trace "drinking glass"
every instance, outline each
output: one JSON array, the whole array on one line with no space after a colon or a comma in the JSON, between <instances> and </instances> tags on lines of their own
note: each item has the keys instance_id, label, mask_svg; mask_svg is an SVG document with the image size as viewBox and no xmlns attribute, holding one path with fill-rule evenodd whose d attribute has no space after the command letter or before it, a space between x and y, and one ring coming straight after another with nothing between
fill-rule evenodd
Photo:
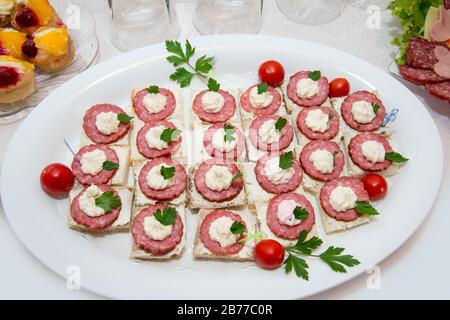
<instances>
[{"instance_id":1,"label":"drinking glass","mask_svg":"<svg viewBox=\"0 0 450 320\"><path fill-rule=\"evenodd\" d=\"M391 0L351 0L350 4L355 7L357 7L362 9L366 9L370 6L373 5L377 6L382 10L387 10L387 8Z\"/></svg>"},{"instance_id":2,"label":"drinking glass","mask_svg":"<svg viewBox=\"0 0 450 320\"><path fill-rule=\"evenodd\" d=\"M174 9L172 5L172 0L110 0L111 8L110 35L113 43L119 50L126 51L131 50L168 39L175 38L178 34L178 27Z\"/></svg>"},{"instance_id":3,"label":"drinking glass","mask_svg":"<svg viewBox=\"0 0 450 320\"><path fill-rule=\"evenodd\" d=\"M262 0L199 0L195 9L193 20L193 23L197 30L202 34L247 33L258 33L261 28L261 22Z\"/></svg>"},{"instance_id":4,"label":"drinking glass","mask_svg":"<svg viewBox=\"0 0 450 320\"><path fill-rule=\"evenodd\" d=\"M309 24L314 25L327 23L339 17L341 13L341 5L338 0L276 0L277 6L284 15L294 22L301 24Z\"/></svg>"}]
</instances>

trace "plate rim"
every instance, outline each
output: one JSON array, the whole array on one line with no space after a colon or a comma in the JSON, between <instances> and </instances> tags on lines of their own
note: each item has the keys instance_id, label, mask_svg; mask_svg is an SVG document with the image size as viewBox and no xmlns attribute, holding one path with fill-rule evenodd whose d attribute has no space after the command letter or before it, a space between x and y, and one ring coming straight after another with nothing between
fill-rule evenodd
<instances>
[{"instance_id":1,"label":"plate rim","mask_svg":"<svg viewBox=\"0 0 450 320\"><path fill-rule=\"evenodd\" d=\"M437 170L439 181L435 185L433 192L434 196L428 206L427 212L421 216L420 221L408 233L406 237L401 240L399 245L393 246L391 250L384 251L381 258L376 260L376 264L385 260L405 244L428 216L435 202L442 183L444 162L442 140L434 120L425 105L402 83L378 67L363 59L341 50L316 43L293 38L262 35L211 35L212 36L189 37L190 43L195 43L200 49L227 48L234 46L243 47L253 47L262 45L261 41L267 43L274 41L280 43L285 43L285 47L292 47L303 48L301 46L321 49L331 53L333 52L342 55L351 60L358 61L389 77L407 91L426 112L431 121L432 126L430 134L438 138L438 147L437 151L440 161ZM109 66L113 66L115 62L124 61L134 56L138 57L146 52L159 52L163 46L162 42L122 54L93 66L65 83L42 101L21 124L14 134L7 148L2 166L2 172L0 184L1 188L1 197L4 211L8 222L19 240L27 249L33 255L48 268L56 273L64 279L66 274L48 261L33 245L29 240L25 239L19 224L17 224L10 209L9 197L6 190L7 184L7 174L5 169L12 163L11 154L11 147L22 131L42 109L50 107L48 101L75 82L97 72L99 76L95 82L100 81L110 73L118 72L117 68L109 70ZM358 268L357 270L348 274L344 280L331 281L314 291L300 297L304 298L322 292L343 284L364 273L364 269ZM97 281L93 281L87 285L82 284L84 289L112 298L128 298L128 294L112 294L105 289L93 284ZM154 55L135 63L143 63L147 60L155 59L161 56ZM220 43L220 45L211 45L214 43ZM296 298L290 294L289 298Z\"/></svg>"}]
</instances>

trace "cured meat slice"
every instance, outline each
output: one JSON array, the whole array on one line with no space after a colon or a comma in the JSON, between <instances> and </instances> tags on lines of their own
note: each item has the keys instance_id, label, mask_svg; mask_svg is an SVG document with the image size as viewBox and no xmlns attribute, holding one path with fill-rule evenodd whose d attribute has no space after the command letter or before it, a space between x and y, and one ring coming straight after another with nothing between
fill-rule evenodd
<instances>
[{"instance_id":1,"label":"cured meat slice","mask_svg":"<svg viewBox=\"0 0 450 320\"><path fill-rule=\"evenodd\" d=\"M140 187L142 191L148 198L159 201L167 201L175 199L177 197L185 190L187 182L187 176L184 167L179 163L169 158L157 158L149 161L143 166L139 175L138 182ZM168 167L175 167L175 176L172 178L176 180L175 181L174 185L162 190L156 190L149 187L147 183L147 176L150 170L155 166L163 164Z\"/></svg>"},{"instance_id":2,"label":"cured meat slice","mask_svg":"<svg viewBox=\"0 0 450 320\"><path fill-rule=\"evenodd\" d=\"M159 94L166 96L166 104L164 109L159 112L155 113L150 113L148 109L144 106L144 98L150 93L145 89L138 91L133 98L133 107L136 114L138 118L145 122L164 120L174 113L176 106L176 100L174 94L169 89L159 88Z\"/></svg>"},{"instance_id":3,"label":"cured meat slice","mask_svg":"<svg viewBox=\"0 0 450 320\"><path fill-rule=\"evenodd\" d=\"M446 81L448 82L444 82L435 84L426 84L425 86L429 93L436 97L440 99L446 100L450 103L450 81Z\"/></svg>"},{"instance_id":4,"label":"cured meat slice","mask_svg":"<svg viewBox=\"0 0 450 320\"><path fill-rule=\"evenodd\" d=\"M224 128L224 123L219 123L210 126L207 130L204 135L203 142L205 149L211 157L216 158L223 160L236 160L242 153L245 149L245 144L244 137L241 130L231 125L229 125L233 127L233 135L236 140L236 144L235 148L227 152L220 150L216 149L212 142L213 138L217 131Z\"/></svg>"},{"instance_id":5,"label":"cured meat slice","mask_svg":"<svg viewBox=\"0 0 450 320\"><path fill-rule=\"evenodd\" d=\"M112 211L96 217L92 217L88 215L82 211L79 205L79 198L86 192L87 186L75 197L71 204L70 212L72 217L75 222L86 227L93 229L101 230L106 228L112 225L116 221L120 214L121 206L115 209L112 209ZM113 189L110 186L98 184L97 186L102 192L113 191L115 196L119 198L119 194Z\"/></svg>"},{"instance_id":6,"label":"cured meat slice","mask_svg":"<svg viewBox=\"0 0 450 320\"><path fill-rule=\"evenodd\" d=\"M167 148L161 150L154 148L150 148L148 144L146 139L146 135L150 129L155 127L162 126L169 128L176 129L176 126L172 122L161 120L163 121L152 122L145 124L138 132L136 141L139 152L145 157L149 159L170 156L179 148L181 143L182 137L180 136L174 141L169 142Z\"/></svg>"},{"instance_id":7,"label":"cured meat slice","mask_svg":"<svg viewBox=\"0 0 450 320\"><path fill-rule=\"evenodd\" d=\"M99 184L103 184L108 183L115 174L117 170L107 170L103 169L98 173L96 175L86 174L82 171L81 160L84 154L97 150L100 150L104 152L106 156L106 160L114 163L119 164L119 159L117 153L111 148L105 145L89 145L81 148L75 156L72 162L71 167L77 181L85 185Z\"/></svg>"},{"instance_id":8,"label":"cured meat slice","mask_svg":"<svg viewBox=\"0 0 450 320\"><path fill-rule=\"evenodd\" d=\"M270 200L267 211L266 216L267 225L274 234L279 237L285 239L292 240L297 239L301 231L305 230L309 233L313 227L315 223L314 209L311 204L306 198L305 196L295 193L284 193L276 196ZM301 221L298 225L291 226L284 224L282 224L278 218L278 212L279 204L286 200L292 200L296 202L298 206L304 209L309 213L307 217Z\"/></svg>"},{"instance_id":9,"label":"cured meat slice","mask_svg":"<svg viewBox=\"0 0 450 320\"><path fill-rule=\"evenodd\" d=\"M338 134L340 127L339 118L336 112L330 108L317 106L312 106L314 107L305 108L300 111L297 117L296 122L298 128L308 139L313 140L329 140L334 138ZM324 113L328 115L331 120L329 122L329 126L327 130L323 132L319 132L311 130L306 124L306 120L308 113L315 110L320 110Z\"/></svg>"},{"instance_id":10,"label":"cured meat slice","mask_svg":"<svg viewBox=\"0 0 450 320\"><path fill-rule=\"evenodd\" d=\"M237 197L242 190L244 185L242 177L234 179L231 184L230 188L220 191L211 190L206 183L206 173L210 170L213 165L222 166L226 166L230 171L233 176L234 176L240 172L236 164L228 163L218 159L211 159L204 162L200 165L195 173L194 178L194 184L196 189L201 196L205 199L209 201L216 202L223 202L228 201Z\"/></svg>"},{"instance_id":11,"label":"cured meat slice","mask_svg":"<svg viewBox=\"0 0 450 320\"><path fill-rule=\"evenodd\" d=\"M148 253L159 256L166 254L174 249L179 244L182 239L184 226L181 218L177 212L175 222L173 225L171 234L166 238L162 240L157 240L153 239L146 234L144 227L144 218L153 216L156 210L160 210L163 211L165 207L162 203L156 205L152 205L140 211L134 220L131 231L134 241L138 247Z\"/></svg>"},{"instance_id":12,"label":"cured meat slice","mask_svg":"<svg viewBox=\"0 0 450 320\"><path fill-rule=\"evenodd\" d=\"M400 74L406 79L419 84L434 83L442 82L448 80L448 78L443 77L437 74L432 70L426 69L420 69L412 67L405 65L401 65L399 68Z\"/></svg>"},{"instance_id":13,"label":"cured meat slice","mask_svg":"<svg viewBox=\"0 0 450 320\"><path fill-rule=\"evenodd\" d=\"M435 55L434 50L436 46L440 46L450 51L449 47L442 43L437 42L428 40L423 38L411 38L407 50L407 64L411 66L416 68L427 69L433 69L434 65L438 62Z\"/></svg>"},{"instance_id":14,"label":"cured meat slice","mask_svg":"<svg viewBox=\"0 0 450 320\"><path fill-rule=\"evenodd\" d=\"M324 182L330 181L339 177L343 171L344 166L345 162L345 158L343 153L337 143L333 141L311 141L304 147L300 155L300 159L302 168L308 175L314 179ZM311 154L318 150L325 150L329 152L334 155L334 170L330 173L323 173L317 170L310 159Z\"/></svg>"},{"instance_id":15,"label":"cured meat slice","mask_svg":"<svg viewBox=\"0 0 450 320\"><path fill-rule=\"evenodd\" d=\"M239 253L242 249L244 245L239 243L233 244L227 247L222 247L218 241L212 240L209 234L209 230L212 223L219 218L223 217L227 217L235 221L242 223L247 231L246 224L239 215L227 210L220 210L215 210L206 215L201 224L200 228L200 232L199 236L204 246L213 253L225 255L231 255Z\"/></svg>"},{"instance_id":16,"label":"cured meat slice","mask_svg":"<svg viewBox=\"0 0 450 320\"><path fill-rule=\"evenodd\" d=\"M212 123L225 122L229 120L234 115L236 108L236 102L234 97L229 92L222 90L217 91L224 99L224 105L220 112L216 113L210 113L206 112L203 108L202 99L203 95L210 91L208 90L204 90L198 94L194 99L193 104L193 109L200 119L206 122Z\"/></svg>"},{"instance_id":17,"label":"cured meat slice","mask_svg":"<svg viewBox=\"0 0 450 320\"><path fill-rule=\"evenodd\" d=\"M253 88L257 87L257 85L254 85L249 88L241 95L240 100L241 107L247 112L252 113L256 116L272 115L277 112L281 105L282 98L279 92L275 88L269 87L268 90L272 97L272 102L267 107L261 108L256 108L251 104L250 99L250 93Z\"/></svg>"},{"instance_id":18,"label":"cured meat slice","mask_svg":"<svg viewBox=\"0 0 450 320\"><path fill-rule=\"evenodd\" d=\"M334 210L330 202L330 198L331 194L335 188L339 186L346 187L350 187L356 195L358 201L369 201L369 197L365 189L363 183L359 179L350 177L342 177L326 183L322 188L320 194L320 202L322 207L327 215L336 220L341 221L347 222L356 220L359 216L355 209L350 209L341 212Z\"/></svg>"},{"instance_id":19,"label":"cured meat slice","mask_svg":"<svg viewBox=\"0 0 450 320\"><path fill-rule=\"evenodd\" d=\"M329 85L327 77L322 77L318 80L319 92L314 96L308 99L303 99L298 97L297 93L297 89L296 89L298 81L302 79L308 78L310 73L309 71L300 71L290 77L289 83L287 87L287 94L289 99L299 106L309 107L312 106L318 106L322 104L328 97L329 91Z\"/></svg>"},{"instance_id":20,"label":"cured meat slice","mask_svg":"<svg viewBox=\"0 0 450 320\"><path fill-rule=\"evenodd\" d=\"M361 133L352 138L349 144L348 148L348 152L353 162L359 167L364 170L369 171L381 171L385 170L390 166L392 162L388 160L385 160L381 162L374 163L370 161L365 158L362 152L362 143L369 141L375 141L383 145L386 153L388 152L392 152L393 150L389 143L385 138L378 134L374 133Z\"/></svg>"},{"instance_id":21,"label":"cured meat slice","mask_svg":"<svg viewBox=\"0 0 450 320\"><path fill-rule=\"evenodd\" d=\"M271 116L262 116L257 118L253 120L250 126L249 133L249 138L252 144L258 149L264 151L270 151L270 152L283 150L287 148L291 144L294 135L294 131L290 123L288 121L281 131L280 138L278 142L271 143L269 144L261 139L259 133L260 128L266 121L273 120L277 121L281 117L274 115Z\"/></svg>"},{"instance_id":22,"label":"cured meat slice","mask_svg":"<svg viewBox=\"0 0 450 320\"><path fill-rule=\"evenodd\" d=\"M293 166L295 173L291 179L287 183L283 184L274 184L267 176L265 170L265 166L268 161L273 158L280 156L276 154L269 155L269 154L260 158L257 162L254 170L255 172L256 179L262 188L266 191L270 193L277 194L289 192L294 191L300 184L302 180L303 175L301 167L299 161L296 159L292 159Z\"/></svg>"},{"instance_id":23,"label":"cured meat slice","mask_svg":"<svg viewBox=\"0 0 450 320\"><path fill-rule=\"evenodd\" d=\"M93 142L100 144L109 144L119 140L121 138L127 133L130 127L130 123L126 124L121 122L118 127L118 131L109 135L105 135L99 131L96 125L96 119L99 114L105 112L113 112L117 114L125 114L122 108L118 106L110 104L98 104L89 108L86 113L83 119L83 127L86 134Z\"/></svg>"},{"instance_id":24,"label":"cured meat slice","mask_svg":"<svg viewBox=\"0 0 450 320\"><path fill-rule=\"evenodd\" d=\"M386 112L385 108L381 100L377 98L377 96L370 92L365 90L356 91L345 98L342 104L341 111L342 116L347 125L356 130L361 132L374 131L381 127L383 123ZM374 105L376 104L380 106L378 110L374 119L370 123L364 124L358 122L354 119L352 111L353 104L359 101L365 101Z\"/></svg>"}]
</instances>

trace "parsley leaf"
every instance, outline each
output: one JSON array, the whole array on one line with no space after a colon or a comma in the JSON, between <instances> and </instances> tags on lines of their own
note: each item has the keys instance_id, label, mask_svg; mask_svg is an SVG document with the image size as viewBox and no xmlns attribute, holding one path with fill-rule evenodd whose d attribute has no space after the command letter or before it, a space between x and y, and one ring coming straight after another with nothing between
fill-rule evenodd
<instances>
[{"instance_id":1,"label":"parsley leaf","mask_svg":"<svg viewBox=\"0 0 450 320\"><path fill-rule=\"evenodd\" d=\"M233 176L232 181L237 180L235 179L239 179L244 175L240 172L237 173Z\"/></svg>"},{"instance_id":2,"label":"parsley leaf","mask_svg":"<svg viewBox=\"0 0 450 320\"><path fill-rule=\"evenodd\" d=\"M176 209L169 207L165 207L162 213L160 209L157 209L154 213L155 219L165 226L172 225L175 223L176 218L177 214Z\"/></svg>"},{"instance_id":3,"label":"parsley leaf","mask_svg":"<svg viewBox=\"0 0 450 320\"><path fill-rule=\"evenodd\" d=\"M309 268L309 267L305 260L294 255L290 253L289 252L288 256L284 262L285 268L285 272L290 273L293 268L297 276L304 279L305 280L309 280L309 274L307 269Z\"/></svg>"},{"instance_id":4,"label":"parsley leaf","mask_svg":"<svg viewBox=\"0 0 450 320\"><path fill-rule=\"evenodd\" d=\"M320 79L321 77L321 72L317 70L315 71L313 71L309 72L309 78L314 81L316 81Z\"/></svg>"},{"instance_id":5,"label":"parsley leaf","mask_svg":"<svg viewBox=\"0 0 450 320\"><path fill-rule=\"evenodd\" d=\"M186 40L184 51L180 42L177 41L167 40L165 44L168 52L172 54L167 57L167 61L177 68L175 72L170 75L170 79L177 82L182 88L189 86L194 76L199 76L207 79L207 74L212 70L215 58L204 55L197 59L195 65L191 64L190 60L195 54L195 49L188 40ZM180 67L184 65L187 67Z\"/></svg>"},{"instance_id":6,"label":"parsley leaf","mask_svg":"<svg viewBox=\"0 0 450 320\"><path fill-rule=\"evenodd\" d=\"M163 164L160 169L160 172L164 179L165 180L167 180L171 178L175 175L175 167L165 167Z\"/></svg>"},{"instance_id":7,"label":"parsley leaf","mask_svg":"<svg viewBox=\"0 0 450 320\"><path fill-rule=\"evenodd\" d=\"M234 133L234 127L226 123L224 125L224 131L225 133L224 138L224 142L230 141L230 142L235 140Z\"/></svg>"},{"instance_id":8,"label":"parsley leaf","mask_svg":"<svg viewBox=\"0 0 450 320\"><path fill-rule=\"evenodd\" d=\"M304 231L301 231L299 236L297 242L294 247L287 248L289 249L305 255L310 255L312 252L312 250L316 249L321 246L323 242L322 241L321 239L315 236L310 238L311 239L306 240L308 233L306 230L302 230Z\"/></svg>"},{"instance_id":9,"label":"parsley leaf","mask_svg":"<svg viewBox=\"0 0 450 320\"><path fill-rule=\"evenodd\" d=\"M154 85L153 85L151 86L150 86L146 89L148 93L153 94L158 94L160 91L158 86Z\"/></svg>"},{"instance_id":10,"label":"parsley leaf","mask_svg":"<svg viewBox=\"0 0 450 320\"><path fill-rule=\"evenodd\" d=\"M293 165L292 158L293 160L293 153L294 152L290 151L280 155L279 166L282 169L288 169L292 167Z\"/></svg>"},{"instance_id":11,"label":"parsley leaf","mask_svg":"<svg viewBox=\"0 0 450 320\"><path fill-rule=\"evenodd\" d=\"M327 250L319 255L320 259L326 263L333 271L342 273L346 273L347 271L344 266L352 267L357 265L361 263L351 255L340 255L346 249L337 247L330 246Z\"/></svg>"},{"instance_id":12,"label":"parsley leaf","mask_svg":"<svg viewBox=\"0 0 450 320\"><path fill-rule=\"evenodd\" d=\"M277 131L281 131L285 126L287 123L287 119L282 117L278 118L278 119L275 124L275 127Z\"/></svg>"},{"instance_id":13,"label":"parsley leaf","mask_svg":"<svg viewBox=\"0 0 450 320\"><path fill-rule=\"evenodd\" d=\"M243 224L242 223L238 221L234 221L230 228L231 233L236 235L243 234L245 232L245 228Z\"/></svg>"},{"instance_id":14,"label":"parsley leaf","mask_svg":"<svg viewBox=\"0 0 450 320\"><path fill-rule=\"evenodd\" d=\"M132 116L128 116L128 115L124 113L121 113L117 115L117 118L120 122L125 124L129 124L131 120L131 119L135 118Z\"/></svg>"},{"instance_id":15,"label":"parsley leaf","mask_svg":"<svg viewBox=\"0 0 450 320\"><path fill-rule=\"evenodd\" d=\"M106 213L110 212L114 209L118 209L121 205L121 201L119 197L115 195L113 191L111 190L112 191L107 191L102 193L101 196L95 199L95 205L103 209Z\"/></svg>"},{"instance_id":16,"label":"parsley leaf","mask_svg":"<svg viewBox=\"0 0 450 320\"><path fill-rule=\"evenodd\" d=\"M189 86L193 78L194 74L193 74L185 69L184 67L180 67L179 69L178 67L174 73L170 75L170 79L179 83L180 87L183 88Z\"/></svg>"},{"instance_id":17,"label":"parsley leaf","mask_svg":"<svg viewBox=\"0 0 450 320\"><path fill-rule=\"evenodd\" d=\"M213 57L208 57L205 55L201 57L196 61L195 69L196 69L200 72L205 74L210 72L213 66L213 63L215 58Z\"/></svg>"},{"instance_id":18,"label":"parsley leaf","mask_svg":"<svg viewBox=\"0 0 450 320\"><path fill-rule=\"evenodd\" d=\"M102 166L104 170L110 171L117 170L119 168L119 164L111 161L105 161Z\"/></svg>"},{"instance_id":19,"label":"parsley leaf","mask_svg":"<svg viewBox=\"0 0 450 320\"><path fill-rule=\"evenodd\" d=\"M262 82L258 84L257 89L258 94L262 94L266 92L267 92L268 88L268 84L264 82Z\"/></svg>"},{"instance_id":20,"label":"parsley leaf","mask_svg":"<svg viewBox=\"0 0 450 320\"><path fill-rule=\"evenodd\" d=\"M375 215L379 215L379 212L367 201L356 201L355 206L355 211L360 215L369 215L371 216Z\"/></svg>"},{"instance_id":21,"label":"parsley leaf","mask_svg":"<svg viewBox=\"0 0 450 320\"><path fill-rule=\"evenodd\" d=\"M333 114L330 113L328 116L328 122L331 122L333 119Z\"/></svg>"},{"instance_id":22,"label":"parsley leaf","mask_svg":"<svg viewBox=\"0 0 450 320\"><path fill-rule=\"evenodd\" d=\"M382 107L378 104L372 104L373 110L374 113L377 114L378 110Z\"/></svg>"},{"instance_id":23,"label":"parsley leaf","mask_svg":"<svg viewBox=\"0 0 450 320\"><path fill-rule=\"evenodd\" d=\"M403 163L408 161L410 160L406 158L399 153L395 152L387 152L385 155L385 159L391 161L395 163Z\"/></svg>"},{"instance_id":24,"label":"parsley leaf","mask_svg":"<svg viewBox=\"0 0 450 320\"><path fill-rule=\"evenodd\" d=\"M160 139L165 142L168 143L169 143L176 140L179 135L181 134L181 130L174 128L165 128L161 134Z\"/></svg>"},{"instance_id":25,"label":"parsley leaf","mask_svg":"<svg viewBox=\"0 0 450 320\"><path fill-rule=\"evenodd\" d=\"M214 79L213 78L209 78L208 83L207 85L209 90L214 92L218 92L220 88L220 84Z\"/></svg>"},{"instance_id":26,"label":"parsley leaf","mask_svg":"<svg viewBox=\"0 0 450 320\"><path fill-rule=\"evenodd\" d=\"M293 212L294 215L297 220L302 220L308 217L309 216L309 212L305 209L297 205Z\"/></svg>"}]
</instances>

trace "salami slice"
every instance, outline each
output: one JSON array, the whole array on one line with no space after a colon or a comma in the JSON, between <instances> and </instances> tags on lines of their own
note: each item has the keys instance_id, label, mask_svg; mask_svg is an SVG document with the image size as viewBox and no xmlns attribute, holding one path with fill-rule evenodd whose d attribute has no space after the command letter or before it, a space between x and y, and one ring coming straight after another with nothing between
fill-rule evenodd
<instances>
[{"instance_id":1,"label":"salami slice","mask_svg":"<svg viewBox=\"0 0 450 320\"><path fill-rule=\"evenodd\" d=\"M100 144L109 144L114 142L118 140L124 136L128 131L130 127L130 124L125 124L121 122L118 127L118 131L110 135L106 135L100 132L96 126L96 119L99 114L105 112L113 112L117 114L125 114L122 108L118 106L110 104L99 104L93 106L87 110L83 120L83 127L86 134L93 142Z\"/></svg>"},{"instance_id":2,"label":"salami slice","mask_svg":"<svg viewBox=\"0 0 450 320\"><path fill-rule=\"evenodd\" d=\"M271 143L269 144L262 140L259 135L259 131L261 127L266 121L273 120L277 121L280 117L276 115L271 116L262 116L257 118L253 120L250 126L249 135L250 140L253 145L258 149L262 151L267 151L271 152L276 151L280 151L286 149L291 143L293 139L294 134L294 130L288 121L281 131L280 138L278 142Z\"/></svg>"},{"instance_id":3,"label":"salami slice","mask_svg":"<svg viewBox=\"0 0 450 320\"><path fill-rule=\"evenodd\" d=\"M176 107L176 100L174 94L170 90L163 88L159 88L159 93L165 96L167 101L164 109L159 112L155 113L150 113L148 109L144 106L144 98L150 93L145 89L138 91L133 98L133 107L136 114L138 118L145 122L165 120L167 118L172 115Z\"/></svg>"},{"instance_id":4,"label":"salami slice","mask_svg":"<svg viewBox=\"0 0 450 320\"><path fill-rule=\"evenodd\" d=\"M300 156L301 165L303 169L308 175L314 179L324 182L330 181L339 177L343 171L344 166L345 162L345 158L343 153L337 143L333 141L312 141L306 144L301 153ZM317 170L310 159L311 154L318 150L325 150L329 152L334 155L334 170L330 173L323 173Z\"/></svg>"},{"instance_id":5,"label":"salami slice","mask_svg":"<svg viewBox=\"0 0 450 320\"><path fill-rule=\"evenodd\" d=\"M79 198L86 192L87 186L75 197L71 204L70 213L71 211L71 216L75 222L91 229L100 230L104 229L112 225L118 218L121 210L121 206L103 215L95 217L91 217L81 210L79 203ZM102 192L113 191L115 196L119 197L118 193L113 189L110 186L98 184L97 186Z\"/></svg>"},{"instance_id":6,"label":"salami slice","mask_svg":"<svg viewBox=\"0 0 450 320\"><path fill-rule=\"evenodd\" d=\"M265 166L268 161L273 158L280 156L276 154L267 154L260 158L257 162L254 170L256 178L260 186L266 191L270 193L277 194L289 192L294 191L300 184L302 180L303 175L301 167L299 161L296 159L292 159L293 167L295 171L294 175L288 183L282 184L275 184L270 181L265 172Z\"/></svg>"},{"instance_id":7,"label":"salami slice","mask_svg":"<svg viewBox=\"0 0 450 320\"><path fill-rule=\"evenodd\" d=\"M322 188L320 194L320 199L321 205L327 215L336 220L341 221L347 222L356 220L359 216L355 209L349 209L345 211L339 212L334 210L330 202L330 198L331 194L336 187L341 186L345 187L349 187L355 192L358 201L369 201L369 197L366 191L362 182L358 179L351 177L342 177L326 183Z\"/></svg>"},{"instance_id":8,"label":"salami slice","mask_svg":"<svg viewBox=\"0 0 450 320\"><path fill-rule=\"evenodd\" d=\"M426 88L430 94L440 99L449 101L450 103L450 81L445 82L436 84L426 84Z\"/></svg>"},{"instance_id":9,"label":"salami slice","mask_svg":"<svg viewBox=\"0 0 450 320\"><path fill-rule=\"evenodd\" d=\"M167 201L175 199L177 197L185 190L187 182L187 176L184 167L179 163L169 158L164 157L148 161L142 168L138 179L139 185L143 193L149 198L158 201ZM151 169L155 166L159 165L163 164L168 167L175 167L175 175L173 179L175 179L175 184L165 189L161 190L156 190L149 187L146 180L148 174Z\"/></svg>"},{"instance_id":10,"label":"salami slice","mask_svg":"<svg viewBox=\"0 0 450 320\"><path fill-rule=\"evenodd\" d=\"M196 189L204 199L213 202L222 202L231 200L235 198L242 191L244 183L242 178L237 178L232 181L231 188L220 191L210 190L206 184L206 179L205 175L210 169L214 165L221 166L225 166L229 169L233 176L240 172L236 164L230 163L217 159L210 159L200 164L194 176L194 184Z\"/></svg>"},{"instance_id":11,"label":"salami slice","mask_svg":"<svg viewBox=\"0 0 450 320\"><path fill-rule=\"evenodd\" d=\"M432 70L424 69L420 69L412 67L405 65L401 65L399 68L400 74L406 79L412 82L420 84L432 83L436 83L441 82L448 80L448 79L437 74Z\"/></svg>"},{"instance_id":12,"label":"salami slice","mask_svg":"<svg viewBox=\"0 0 450 320\"><path fill-rule=\"evenodd\" d=\"M217 131L224 128L224 123L219 123L210 126L207 130L204 135L203 142L205 149L211 157L216 158L223 160L236 160L240 154L241 155L245 148L245 144L244 137L241 130L233 126L233 135L236 140L236 144L235 148L227 152L224 152L215 148L212 142L213 137Z\"/></svg>"},{"instance_id":13,"label":"salami slice","mask_svg":"<svg viewBox=\"0 0 450 320\"><path fill-rule=\"evenodd\" d=\"M215 210L206 215L201 224L200 229L199 237L205 247L212 252L216 254L227 255L231 255L239 253L242 249L244 245L239 243L235 243L227 247L222 247L218 241L212 240L209 234L209 230L213 222L219 218L223 217L227 217L235 221L239 222L243 224L247 231L247 228L245 223L240 216L230 211L226 210Z\"/></svg>"},{"instance_id":14,"label":"salami slice","mask_svg":"<svg viewBox=\"0 0 450 320\"><path fill-rule=\"evenodd\" d=\"M234 115L236 108L236 102L234 97L228 92L223 90L219 90L218 93L222 95L224 99L224 105L220 112L216 113L209 113L203 110L202 99L203 95L210 91L208 90L204 90L198 94L194 99L193 104L193 109L200 119L206 122L212 123L225 122L229 120Z\"/></svg>"},{"instance_id":15,"label":"salami slice","mask_svg":"<svg viewBox=\"0 0 450 320\"><path fill-rule=\"evenodd\" d=\"M319 92L314 96L308 99L303 99L297 96L297 83L302 79L309 78L309 71L300 71L290 77L289 83L287 87L287 94L289 99L299 106L307 107L320 105L328 98L329 90L329 85L327 77L322 77L318 80Z\"/></svg>"},{"instance_id":16,"label":"salami slice","mask_svg":"<svg viewBox=\"0 0 450 320\"><path fill-rule=\"evenodd\" d=\"M305 108L300 111L297 117L296 121L297 127L308 139L313 140L329 140L334 138L338 134L340 127L339 118L336 112L330 108L317 106L312 106L314 107ZM323 132L319 132L311 130L306 124L306 119L309 112L314 110L320 110L324 113L328 115L330 120L328 129Z\"/></svg>"},{"instance_id":17,"label":"salami slice","mask_svg":"<svg viewBox=\"0 0 450 320\"><path fill-rule=\"evenodd\" d=\"M135 242L138 247L146 252L156 256L164 255L171 251L181 242L183 235L183 230L184 228L182 220L178 213L177 214L171 233L168 237L162 240L156 240L151 238L145 233L144 224L144 218L153 216L156 210L164 211L165 205L161 204L152 205L141 210L135 218L131 230L132 235Z\"/></svg>"},{"instance_id":18,"label":"salami slice","mask_svg":"<svg viewBox=\"0 0 450 320\"><path fill-rule=\"evenodd\" d=\"M146 139L146 135L150 129L155 127L162 126L169 128L176 129L176 126L172 123L168 121L162 120L163 121L152 122L146 123L138 132L136 141L138 150L142 155L148 159L152 159L156 158L169 156L173 154L180 146L182 138L180 136L174 141L169 142L167 148L159 150L155 148L150 148L148 144Z\"/></svg>"},{"instance_id":19,"label":"salami slice","mask_svg":"<svg viewBox=\"0 0 450 320\"><path fill-rule=\"evenodd\" d=\"M249 88L241 95L240 100L241 107L248 113L252 113L256 116L260 116L271 115L277 112L280 108L282 99L280 93L275 88L269 87L268 92L272 97L272 102L267 107L261 108L256 108L251 104L250 99L250 93L253 88L257 87L257 85L254 85Z\"/></svg>"},{"instance_id":20,"label":"salami slice","mask_svg":"<svg viewBox=\"0 0 450 320\"><path fill-rule=\"evenodd\" d=\"M450 9L450 0L444 0L444 6L446 9Z\"/></svg>"},{"instance_id":21,"label":"salami slice","mask_svg":"<svg viewBox=\"0 0 450 320\"><path fill-rule=\"evenodd\" d=\"M270 200L267 211L266 216L267 225L274 234L279 237L285 239L292 240L297 239L301 231L306 230L304 231L310 232L313 227L315 223L314 209L311 204L306 198L306 197L297 193L284 193L276 196ZM298 206L308 211L309 215L304 219L297 225L292 226L286 225L280 222L278 218L278 207L281 202L286 200L292 200L296 202Z\"/></svg>"},{"instance_id":22,"label":"salami slice","mask_svg":"<svg viewBox=\"0 0 450 320\"><path fill-rule=\"evenodd\" d=\"M416 68L427 69L433 69L435 65L438 61L433 50L438 46L448 49L450 53L450 48L446 45L442 43L428 40L423 38L410 38L407 50L407 64L411 66Z\"/></svg>"},{"instance_id":23,"label":"salami slice","mask_svg":"<svg viewBox=\"0 0 450 320\"><path fill-rule=\"evenodd\" d=\"M342 116L345 122L353 129L361 132L374 131L381 127L383 123L386 112L385 108L381 100L377 98L375 94L365 90L357 91L351 94L345 98L342 104L341 111ZM352 112L353 104L359 101L365 101L374 105L376 104L380 106L379 110L376 112L376 116L370 123L364 124L358 123L354 118Z\"/></svg>"},{"instance_id":24,"label":"salami slice","mask_svg":"<svg viewBox=\"0 0 450 320\"><path fill-rule=\"evenodd\" d=\"M374 163L370 161L365 158L362 152L362 144L367 141L375 141L383 144L386 153L388 152L392 152L393 150L389 143L385 138L378 134L374 133L361 133L352 138L349 144L348 149L349 154L353 162L359 167L364 170L369 171L382 171L387 169L391 165L391 161L387 160L380 162Z\"/></svg>"},{"instance_id":25,"label":"salami slice","mask_svg":"<svg viewBox=\"0 0 450 320\"><path fill-rule=\"evenodd\" d=\"M110 161L119 164L119 159L115 151L111 148L105 145L90 145L84 147L80 149L74 158L71 165L72 171L77 181L85 185L99 184L103 184L108 183L115 174L117 170L106 170L104 169L95 175L86 174L82 171L81 162L80 162L84 154L90 152L94 151L98 149L104 152L106 156L106 161Z\"/></svg>"}]
</instances>

